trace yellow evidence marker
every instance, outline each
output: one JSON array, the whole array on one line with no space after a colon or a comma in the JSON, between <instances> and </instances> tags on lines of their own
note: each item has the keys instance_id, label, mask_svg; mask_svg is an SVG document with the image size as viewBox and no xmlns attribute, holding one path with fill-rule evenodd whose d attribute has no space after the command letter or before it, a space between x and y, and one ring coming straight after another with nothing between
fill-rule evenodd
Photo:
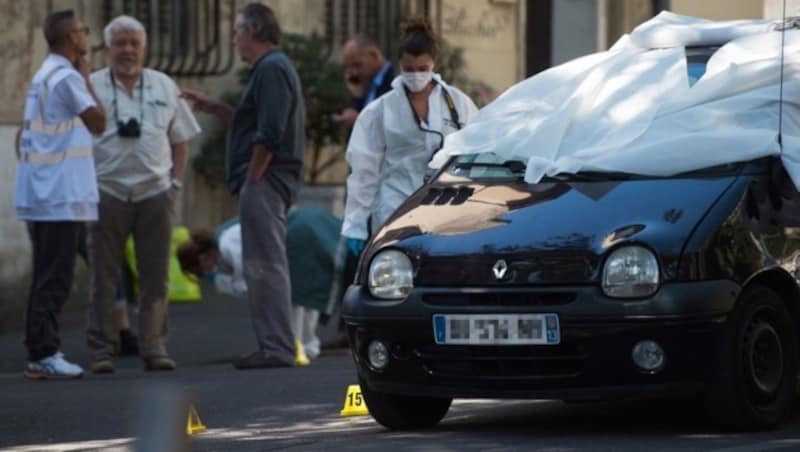
<instances>
[{"instance_id":1,"label":"yellow evidence marker","mask_svg":"<svg viewBox=\"0 0 800 452\"><path fill-rule=\"evenodd\" d=\"M195 408L194 405L190 405L189 410L189 414L187 422L187 427L186 429L187 435L191 435L204 432L208 429L203 425Z\"/></svg>"},{"instance_id":2,"label":"yellow evidence marker","mask_svg":"<svg viewBox=\"0 0 800 452\"><path fill-rule=\"evenodd\" d=\"M340 413L341 417L367 415L369 414L367 406L358 384L348 386L343 408Z\"/></svg>"}]
</instances>

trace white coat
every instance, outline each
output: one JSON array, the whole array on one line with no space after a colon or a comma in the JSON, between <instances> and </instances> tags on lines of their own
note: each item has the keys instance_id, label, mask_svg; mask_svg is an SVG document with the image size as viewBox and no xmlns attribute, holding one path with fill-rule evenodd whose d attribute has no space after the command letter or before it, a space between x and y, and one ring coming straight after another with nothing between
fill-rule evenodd
<instances>
[{"instance_id":1,"label":"white coat","mask_svg":"<svg viewBox=\"0 0 800 452\"><path fill-rule=\"evenodd\" d=\"M422 131L417 123L400 76L392 81L393 89L368 105L358 116L347 148L346 157L352 171L347 180L347 197L342 232L342 236L359 239L368 239L367 221L371 221L370 228L373 234L407 198L422 185L429 161L442 144L442 138L438 134ZM477 112L477 108L469 97L457 88L446 85L438 74L434 74L434 79L437 83L428 98L428 122L422 121L423 128L439 132L446 136L458 130L441 90L445 88L452 98L462 127L470 121Z\"/></svg>"},{"instance_id":2,"label":"white coat","mask_svg":"<svg viewBox=\"0 0 800 452\"><path fill-rule=\"evenodd\" d=\"M247 287L244 275L242 253L241 228L239 223L232 225L222 232L218 238L218 271L214 277L214 283L217 290L222 293L239 297L246 297Z\"/></svg>"}]
</instances>

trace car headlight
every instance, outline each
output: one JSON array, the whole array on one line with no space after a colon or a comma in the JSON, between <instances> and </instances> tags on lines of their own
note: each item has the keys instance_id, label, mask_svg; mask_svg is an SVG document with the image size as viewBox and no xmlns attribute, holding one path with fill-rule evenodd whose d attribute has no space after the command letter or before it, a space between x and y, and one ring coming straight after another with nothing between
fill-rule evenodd
<instances>
[{"instance_id":1,"label":"car headlight","mask_svg":"<svg viewBox=\"0 0 800 452\"><path fill-rule=\"evenodd\" d=\"M372 260L369 268L368 281L370 293L376 298L389 299L401 299L406 297L413 287L413 273L412 264L409 258L401 251L390 249L378 253Z\"/></svg>"},{"instance_id":2,"label":"car headlight","mask_svg":"<svg viewBox=\"0 0 800 452\"><path fill-rule=\"evenodd\" d=\"M657 291L659 284L659 267L655 255L648 249L638 246L629 246L620 248L611 253L606 260L603 270L602 285L603 291L607 296L621 298L632 298L645 297L651 295Z\"/></svg>"}]
</instances>

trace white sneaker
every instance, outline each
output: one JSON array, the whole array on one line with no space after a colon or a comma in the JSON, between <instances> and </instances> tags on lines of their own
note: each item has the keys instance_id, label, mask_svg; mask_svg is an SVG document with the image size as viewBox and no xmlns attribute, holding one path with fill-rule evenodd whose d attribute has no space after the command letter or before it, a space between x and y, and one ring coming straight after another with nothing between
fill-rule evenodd
<instances>
[{"instance_id":1,"label":"white sneaker","mask_svg":"<svg viewBox=\"0 0 800 452\"><path fill-rule=\"evenodd\" d=\"M65 360L63 353L57 352L56 354L38 361L28 363L24 372L24 377L32 379L71 379L80 378L83 373L83 369L79 366Z\"/></svg>"}]
</instances>

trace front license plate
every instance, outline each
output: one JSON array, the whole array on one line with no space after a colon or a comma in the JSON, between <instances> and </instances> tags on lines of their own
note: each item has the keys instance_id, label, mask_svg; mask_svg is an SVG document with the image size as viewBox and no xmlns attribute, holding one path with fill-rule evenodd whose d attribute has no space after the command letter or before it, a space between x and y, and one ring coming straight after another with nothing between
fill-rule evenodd
<instances>
[{"instance_id":1,"label":"front license plate","mask_svg":"<svg viewBox=\"0 0 800 452\"><path fill-rule=\"evenodd\" d=\"M558 314L433 314L433 320L435 343L440 344L467 345L515 345L532 344L555 345L560 343L560 334Z\"/></svg>"}]
</instances>

